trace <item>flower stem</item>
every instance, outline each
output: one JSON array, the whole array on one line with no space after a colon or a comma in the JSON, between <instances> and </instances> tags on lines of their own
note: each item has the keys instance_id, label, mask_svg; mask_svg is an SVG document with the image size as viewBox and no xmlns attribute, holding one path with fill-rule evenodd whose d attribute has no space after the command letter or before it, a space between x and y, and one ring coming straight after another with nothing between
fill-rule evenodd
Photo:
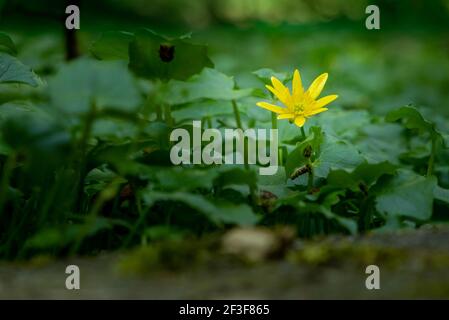
<instances>
[{"instance_id":1,"label":"flower stem","mask_svg":"<svg viewBox=\"0 0 449 320\"><path fill-rule=\"evenodd\" d=\"M16 165L16 154L17 153L13 152L7 158L1 170L0 189L0 215L1 217L3 212L4 213L3 209L7 199L8 185L9 185L11 176Z\"/></svg>"},{"instance_id":2,"label":"flower stem","mask_svg":"<svg viewBox=\"0 0 449 320\"><path fill-rule=\"evenodd\" d=\"M431 146L431 152L430 157L428 163L427 171L427 175L428 177L432 175L433 171L434 162L435 158L436 148L436 139L432 137Z\"/></svg>"},{"instance_id":3,"label":"flower stem","mask_svg":"<svg viewBox=\"0 0 449 320\"><path fill-rule=\"evenodd\" d=\"M232 100L232 104L236 123L238 128L242 130L243 132L243 128L239 111L235 100ZM252 183L249 183L248 185L250 192L251 201L253 201L254 203L255 197L255 189ZM244 165L245 169L249 171L250 169L249 165L247 161L246 153L245 151L244 160ZM244 150L246 151L246 142L244 139L244 143L245 147Z\"/></svg>"},{"instance_id":4,"label":"flower stem","mask_svg":"<svg viewBox=\"0 0 449 320\"><path fill-rule=\"evenodd\" d=\"M79 153L75 153L73 160L77 163L78 169L77 193L76 210L81 210L86 204L86 202L83 202L84 198L84 180L87 173L88 156L87 155L89 147L89 139L90 139L94 124L97 119L97 111L96 104L92 100L89 111L85 116L84 120L84 124L80 139L78 143L78 147Z\"/></svg>"},{"instance_id":5,"label":"flower stem","mask_svg":"<svg viewBox=\"0 0 449 320\"><path fill-rule=\"evenodd\" d=\"M97 111L96 106L94 102L92 102L90 106L89 112L86 115L83 128L82 135L80 140L80 144L81 156L83 156L84 157L88 147L88 141L89 141L94 122L95 122L97 115Z\"/></svg>"},{"instance_id":6,"label":"flower stem","mask_svg":"<svg viewBox=\"0 0 449 320\"><path fill-rule=\"evenodd\" d=\"M235 100L232 100L232 104L235 118L236 123L238 128L242 130L243 132L243 128L239 111ZM244 164L245 168L249 170L249 165L247 161L245 154L244 157ZM245 144L245 151L246 149L246 142ZM243 138L244 140L244 137ZM246 155L246 152L245 153Z\"/></svg>"},{"instance_id":7,"label":"flower stem","mask_svg":"<svg viewBox=\"0 0 449 320\"><path fill-rule=\"evenodd\" d=\"M309 193L312 193L313 186L314 180L314 175L313 164L311 159L312 153L311 146L309 145L310 146L306 146L306 148L304 151L304 155L307 159L308 175L308 180L307 189ZM301 127L301 131L303 139L303 141L305 141L307 137L305 131L303 127ZM310 151L308 152L305 151L309 149L307 148L310 148Z\"/></svg>"},{"instance_id":8,"label":"flower stem","mask_svg":"<svg viewBox=\"0 0 449 320\"><path fill-rule=\"evenodd\" d=\"M307 188L309 193L312 193L313 186L314 180L314 175L313 166L310 159L308 159L309 169L310 170L308 174L308 184Z\"/></svg>"},{"instance_id":9,"label":"flower stem","mask_svg":"<svg viewBox=\"0 0 449 320\"><path fill-rule=\"evenodd\" d=\"M209 129L212 129L212 120L210 116L209 115L206 119L207 123Z\"/></svg>"},{"instance_id":10,"label":"flower stem","mask_svg":"<svg viewBox=\"0 0 449 320\"><path fill-rule=\"evenodd\" d=\"M173 119L171 115L171 106L168 104L166 104L164 110L165 119L167 126L172 127L173 125Z\"/></svg>"},{"instance_id":11,"label":"flower stem","mask_svg":"<svg viewBox=\"0 0 449 320\"><path fill-rule=\"evenodd\" d=\"M272 129L276 129L278 128L277 123L277 117L275 113L271 113L271 119L272 125Z\"/></svg>"},{"instance_id":12,"label":"flower stem","mask_svg":"<svg viewBox=\"0 0 449 320\"><path fill-rule=\"evenodd\" d=\"M278 128L277 119L277 115L275 113L271 113L271 118L272 128L273 130L277 130ZM279 163L282 164L283 162L283 151L281 147L278 147L278 155Z\"/></svg>"},{"instance_id":13,"label":"flower stem","mask_svg":"<svg viewBox=\"0 0 449 320\"><path fill-rule=\"evenodd\" d=\"M306 140L306 134L304 128L305 127L301 127L301 131L303 139L304 140Z\"/></svg>"},{"instance_id":14,"label":"flower stem","mask_svg":"<svg viewBox=\"0 0 449 320\"><path fill-rule=\"evenodd\" d=\"M235 100L232 100L233 111L234 113L236 124L238 128L243 130L243 128L239 111Z\"/></svg>"},{"instance_id":15,"label":"flower stem","mask_svg":"<svg viewBox=\"0 0 449 320\"><path fill-rule=\"evenodd\" d=\"M156 115L156 120L158 121L162 121L162 112L161 107L160 105L156 105L155 107Z\"/></svg>"}]
</instances>

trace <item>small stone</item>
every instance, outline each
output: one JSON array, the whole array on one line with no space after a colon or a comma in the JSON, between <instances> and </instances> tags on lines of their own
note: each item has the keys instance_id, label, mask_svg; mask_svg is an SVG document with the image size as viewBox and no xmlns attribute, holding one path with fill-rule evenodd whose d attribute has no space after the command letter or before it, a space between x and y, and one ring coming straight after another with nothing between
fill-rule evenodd
<instances>
[{"instance_id":1,"label":"small stone","mask_svg":"<svg viewBox=\"0 0 449 320\"><path fill-rule=\"evenodd\" d=\"M231 230L224 235L222 241L222 248L224 253L236 255L243 257L253 262L263 261L264 260L281 256L285 253L285 249L289 246L294 238L294 231L287 227L274 231L260 227L258 228L238 228Z\"/></svg>"}]
</instances>

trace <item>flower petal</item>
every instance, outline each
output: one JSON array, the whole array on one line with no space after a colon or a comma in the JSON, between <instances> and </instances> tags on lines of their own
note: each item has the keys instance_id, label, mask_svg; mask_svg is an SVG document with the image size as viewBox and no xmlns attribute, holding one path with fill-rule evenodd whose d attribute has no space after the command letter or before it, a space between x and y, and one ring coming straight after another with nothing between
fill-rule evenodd
<instances>
[{"instance_id":1,"label":"flower petal","mask_svg":"<svg viewBox=\"0 0 449 320\"><path fill-rule=\"evenodd\" d=\"M304 124L306 119L304 117L300 116L299 116L295 118L294 122L298 127L302 127Z\"/></svg>"},{"instance_id":2,"label":"flower petal","mask_svg":"<svg viewBox=\"0 0 449 320\"><path fill-rule=\"evenodd\" d=\"M304 90L302 84L301 77L298 69L297 68L294 72L292 84L292 92L294 97L297 97L303 94Z\"/></svg>"},{"instance_id":3,"label":"flower petal","mask_svg":"<svg viewBox=\"0 0 449 320\"><path fill-rule=\"evenodd\" d=\"M277 116L278 121L279 120L284 119L291 119L295 117L295 115L291 113L283 113L285 114L281 114Z\"/></svg>"},{"instance_id":4,"label":"flower petal","mask_svg":"<svg viewBox=\"0 0 449 320\"><path fill-rule=\"evenodd\" d=\"M312 99L316 99L320 94L323 89L326 82L328 78L328 73L323 73L312 82L314 83L312 83L307 91L307 92Z\"/></svg>"},{"instance_id":5,"label":"flower petal","mask_svg":"<svg viewBox=\"0 0 449 320\"><path fill-rule=\"evenodd\" d=\"M319 109L332 102L339 97L337 96L339 95L330 95L323 97L316 101L313 105L313 109Z\"/></svg>"},{"instance_id":6,"label":"flower petal","mask_svg":"<svg viewBox=\"0 0 449 320\"><path fill-rule=\"evenodd\" d=\"M320 108L318 109L309 111L308 113L307 111L305 115L309 117L310 116L312 116L328 110L328 108Z\"/></svg>"},{"instance_id":7,"label":"flower petal","mask_svg":"<svg viewBox=\"0 0 449 320\"><path fill-rule=\"evenodd\" d=\"M285 108L283 108L276 105L271 104L266 102L258 102L256 105L260 107L270 111L278 114L282 114L286 112L288 110Z\"/></svg>"},{"instance_id":8,"label":"flower petal","mask_svg":"<svg viewBox=\"0 0 449 320\"><path fill-rule=\"evenodd\" d=\"M265 86L269 91L273 93L273 95L281 101L282 101L283 97L284 98L283 94L280 93L273 87L269 85L265 85Z\"/></svg>"},{"instance_id":9,"label":"flower petal","mask_svg":"<svg viewBox=\"0 0 449 320\"><path fill-rule=\"evenodd\" d=\"M276 89L269 85L266 85L266 88L273 93L273 95L287 107L289 107L289 101L288 97L286 100L285 94L283 94L276 90Z\"/></svg>"},{"instance_id":10,"label":"flower petal","mask_svg":"<svg viewBox=\"0 0 449 320\"><path fill-rule=\"evenodd\" d=\"M288 107L292 106L292 100L289 89L285 86L284 85L281 81L274 77L270 77L274 88L277 92L278 93L277 95L278 99L282 102Z\"/></svg>"}]
</instances>

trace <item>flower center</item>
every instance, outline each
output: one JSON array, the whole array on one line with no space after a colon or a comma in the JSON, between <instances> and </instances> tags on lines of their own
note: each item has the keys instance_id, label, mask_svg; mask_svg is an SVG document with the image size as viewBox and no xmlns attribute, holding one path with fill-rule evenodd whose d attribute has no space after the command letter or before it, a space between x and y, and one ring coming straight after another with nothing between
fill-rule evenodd
<instances>
[{"instance_id":1,"label":"flower center","mask_svg":"<svg viewBox=\"0 0 449 320\"><path fill-rule=\"evenodd\" d=\"M304 107L302 103L298 104L295 104L294 109L295 114L300 114L304 113Z\"/></svg>"}]
</instances>

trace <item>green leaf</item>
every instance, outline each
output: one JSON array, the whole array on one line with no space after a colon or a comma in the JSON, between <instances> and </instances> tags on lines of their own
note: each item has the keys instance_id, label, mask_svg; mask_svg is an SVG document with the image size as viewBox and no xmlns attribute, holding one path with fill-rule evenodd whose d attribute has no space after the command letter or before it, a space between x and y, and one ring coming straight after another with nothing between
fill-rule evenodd
<instances>
[{"instance_id":1,"label":"green leaf","mask_svg":"<svg viewBox=\"0 0 449 320\"><path fill-rule=\"evenodd\" d=\"M173 105L188 103L200 99L223 100L235 100L250 95L252 89L238 90L234 89L235 85L234 79L214 69L206 68L200 74L192 76L189 80L183 81L171 80L167 85L162 88L162 92L160 94L160 99L166 103ZM228 108L232 109L230 104Z\"/></svg>"},{"instance_id":2,"label":"green leaf","mask_svg":"<svg viewBox=\"0 0 449 320\"><path fill-rule=\"evenodd\" d=\"M268 68L262 68L252 72L257 78L266 84L270 84L271 86L271 77L275 77L282 82L289 80L289 76L285 73L284 72L280 73L278 73Z\"/></svg>"},{"instance_id":3,"label":"green leaf","mask_svg":"<svg viewBox=\"0 0 449 320\"><path fill-rule=\"evenodd\" d=\"M250 171L238 166L228 165L230 166L224 166L212 167L200 169L192 168L177 167L159 168L155 173L152 169L149 173L153 175L157 181L157 188L166 191L173 191L177 190L184 191L193 191L197 189L211 189L215 186L223 187L229 185L245 185L252 184L255 188L257 179L255 171Z\"/></svg>"},{"instance_id":4,"label":"green leaf","mask_svg":"<svg viewBox=\"0 0 449 320\"><path fill-rule=\"evenodd\" d=\"M440 186L436 186L434 192L434 196L436 200L442 201L448 204L449 204L449 190L447 189L441 188Z\"/></svg>"},{"instance_id":5,"label":"green leaf","mask_svg":"<svg viewBox=\"0 0 449 320\"><path fill-rule=\"evenodd\" d=\"M172 116L176 121L177 123L188 120L197 120L206 118L210 118L227 115L233 114L233 110L230 105L229 101L206 100L202 101L197 101L187 104L181 108L176 110L172 110Z\"/></svg>"},{"instance_id":6,"label":"green leaf","mask_svg":"<svg viewBox=\"0 0 449 320\"><path fill-rule=\"evenodd\" d=\"M170 193L156 192L149 190L144 190L142 198L148 206L152 206L157 201L171 201L180 202L200 212L212 222L216 224L236 224L242 226L247 226L256 224L259 219L248 205L244 204L236 205L226 202L221 202L215 203L207 199L203 196L196 194L181 192L172 192Z\"/></svg>"},{"instance_id":7,"label":"green leaf","mask_svg":"<svg viewBox=\"0 0 449 320\"><path fill-rule=\"evenodd\" d=\"M45 108L41 108L31 105L25 105L8 103L0 106L0 131L4 141L9 147L36 152L33 162L38 164L39 160L48 165L54 161L64 161L70 148L70 134L60 124L58 119L46 111ZM43 159L36 156L39 155L43 153L52 159Z\"/></svg>"},{"instance_id":8,"label":"green leaf","mask_svg":"<svg viewBox=\"0 0 449 320\"><path fill-rule=\"evenodd\" d=\"M397 175L390 177L385 177L379 181L375 187L376 199L376 209L382 214L387 215L407 217L425 221L431 218L435 188L437 184L437 177L423 177L411 171L399 170Z\"/></svg>"},{"instance_id":9,"label":"green leaf","mask_svg":"<svg viewBox=\"0 0 449 320\"><path fill-rule=\"evenodd\" d=\"M134 40L130 43L129 50L129 68L137 75L149 79L173 79L184 80L199 72L205 67L213 67L213 63L209 58L207 54L207 46L193 44L182 38L174 39L170 39L160 35L149 29L143 29L136 32Z\"/></svg>"},{"instance_id":10,"label":"green leaf","mask_svg":"<svg viewBox=\"0 0 449 320\"><path fill-rule=\"evenodd\" d=\"M100 62L88 59L78 59L62 67L59 71L49 82L49 91L52 105L68 113L82 114L88 112L94 102L97 109L100 110L105 108L116 109L124 111L135 111L141 100L140 95L136 87L134 80L128 71L125 64L119 61L111 62Z\"/></svg>"},{"instance_id":11,"label":"green leaf","mask_svg":"<svg viewBox=\"0 0 449 320\"><path fill-rule=\"evenodd\" d=\"M0 53L0 83L17 83L26 84L35 87L37 87L41 82L40 78L27 66L22 63L17 59L8 54Z\"/></svg>"},{"instance_id":12,"label":"green leaf","mask_svg":"<svg viewBox=\"0 0 449 320\"><path fill-rule=\"evenodd\" d=\"M305 140L298 144L298 146L292 151L288 155L285 167L287 178L291 175L295 169L302 166L307 163L307 159L304 156L304 150L307 146L311 146L313 151L317 154L319 154L321 145L324 139L324 134L319 127L313 127L309 129L309 134Z\"/></svg>"},{"instance_id":13,"label":"green leaf","mask_svg":"<svg viewBox=\"0 0 449 320\"><path fill-rule=\"evenodd\" d=\"M321 207L321 211L327 219L334 220L338 222L342 226L352 234L357 234L357 223L352 219L340 216L332 212L332 206L338 204L340 201L340 196L344 193L341 191L336 191L327 195L323 202Z\"/></svg>"},{"instance_id":14,"label":"green leaf","mask_svg":"<svg viewBox=\"0 0 449 320\"><path fill-rule=\"evenodd\" d=\"M354 170L363 160L363 158L355 147L344 141L339 139L332 135L321 132L321 129L317 127L312 127L308 136L305 141L301 142L288 156L286 164L286 170L287 176L290 176L295 169L304 165L307 163L307 159L303 155L305 148L310 145L315 155L311 157L315 176L320 177L326 177L331 170L336 170L340 169L347 170Z\"/></svg>"},{"instance_id":15,"label":"green leaf","mask_svg":"<svg viewBox=\"0 0 449 320\"><path fill-rule=\"evenodd\" d=\"M87 237L92 236L101 231L109 230L116 226L124 227L129 229L130 225L126 222L121 220L101 217L86 217L82 223L79 223L67 225L60 225L57 227L46 228L39 231L25 242L25 247L28 249L38 249L42 250L55 249L61 249L69 245L82 240Z\"/></svg>"},{"instance_id":16,"label":"green leaf","mask_svg":"<svg viewBox=\"0 0 449 320\"><path fill-rule=\"evenodd\" d=\"M0 155L9 155L11 153L12 149L4 142L0 131Z\"/></svg>"},{"instance_id":17,"label":"green leaf","mask_svg":"<svg viewBox=\"0 0 449 320\"><path fill-rule=\"evenodd\" d=\"M175 227L167 225L158 225L150 227L149 227L145 229L144 234L150 241L161 241L159 240L168 241L172 241L181 240L185 236L187 232L181 229L179 229Z\"/></svg>"},{"instance_id":18,"label":"green leaf","mask_svg":"<svg viewBox=\"0 0 449 320\"><path fill-rule=\"evenodd\" d=\"M198 73L205 67L213 67L213 64L207 55L207 46L194 44L189 41L190 35L186 35L178 38L173 39L160 35L153 31L148 29L141 29L134 34L122 31L114 31L104 32L92 45L90 49L91 53L97 58L103 60L122 60L129 61L129 67L136 75L150 79L177 79L184 80L194 74Z\"/></svg>"},{"instance_id":19,"label":"green leaf","mask_svg":"<svg viewBox=\"0 0 449 320\"><path fill-rule=\"evenodd\" d=\"M281 198L277 201L277 206L288 205L293 207L297 209L297 215L312 214L322 215L324 219L337 222L341 226L352 234L355 234L357 231L357 223L353 220L349 218L343 217L337 214L332 211L332 206L336 204L340 201L339 197L344 191L335 191L328 194L325 199L321 203L304 201L305 194L301 192L292 193Z\"/></svg>"},{"instance_id":20,"label":"green leaf","mask_svg":"<svg viewBox=\"0 0 449 320\"><path fill-rule=\"evenodd\" d=\"M115 119L103 118L99 119L93 124L92 135L105 141L115 141L119 142L125 139L131 139L135 137L137 133L137 129L134 123L120 119Z\"/></svg>"},{"instance_id":21,"label":"green leaf","mask_svg":"<svg viewBox=\"0 0 449 320\"><path fill-rule=\"evenodd\" d=\"M292 124L288 121L287 120L278 121L279 138L280 142L283 142L287 144L295 144L299 139L300 141L302 136L300 130L297 126ZM262 113L266 116L269 116L266 118L271 120L271 114L265 110L261 108L256 108L258 109L253 110L252 108L251 113Z\"/></svg>"},{"instance_id":22,"label":"green leaf","mask_svg":"<svg viewBox=\"0 0 449 320\"><path fill-rule=\"evenodd\" d=\"M19 118L29 114L30 115L38 114L41 115L42 113L40 109L33 105L26 104L12 103L5 103L7 104L2 104L0 107L0 125L3 125L5 121L11 118Z\"/></svg>"},{"instance_id":23,"label":"green leaf","mask_svg":"<svg viewBox=\"0 0 449 320\"><path fill-rule=\"evenodd\" d=\"M272 193L278 197L283 197L291 191L287 187L285 180L287 180L285 171L285 167L281 166L280 165L275 175L258 175L258 189L261 191L267 191Z\"/></svg>"},{"instance_id":24,"label":"green leaf","mask_svg":"<svg viewBox=\"0 0 449 320\"><path fill-rule=\"evenodd\" d=\"M442 134L443 140L444 145L447 147L449 147L449 134Z\"/></svg>"},{"instance_id":25,"label":"green leaf","mask_svg":"<svg viewBox=\"0 0 449 320\"><path fill-rule=\"evenodd\" d=\"M36 234L27 240L24 246L31 249L50 249L59 248L65 246L67 243L63 230L59 228L47 228L41 230Z\"/></svg>"},{"instance_id":26,"label":"green leaf","mask_svg":"<svg viewBox=\"0 0 449 320\"><path fill-rule=\"evenodd\" d=\"M347 142L330 135L325 135L324 143L321 146L321 151L317 159L313 162L314 172L317 177L326 177L331 170L341 169L346 170L351 170L358 166L363 160L363 158L355 147Z\"/></svg>"},{"instance_id":27,"label":"green leaf","mask_svg":"<svg viewBox=\"0 0 449 320\"><path fill-rule=\"evenodd\" d=\"M447 136L445 133L444 135L436 129L436 124L424 118L420 112L414 107L410 106L405 106L391 112L386 116L386 120L392 122L399 120L401 120L405 127L409 129L417 129L421 133L425 133L427 132L431 135L432 139L437 139L443 142L447 148L449 146L447 143Z\"/></svg>"},{"instance_id":28,"label":"green leaf","mask_svg":"<svg viewBox=\"0 0 449 320\"><path fill-rule=\"evenodd\" d=\"M361 133L360 131L364 129L372 121L372 117L367 111L355 110L347 110L336 108L332 108L331 112L327 112L322 116L312 117L308 120L307 125L308 127L315 126L321 127L323 131L343 139L347 139L352 141L360 137Z\"/></svg>"},{"instance_id":29,"label":"green leaf","mask_svg":"<svg viewBox=\"0 0 449 320\"><path fill-rule=\"evenodd\" d=\"M120 31L109 31L101 34L100 38L94 42L90 48L90 52L98 59L103 60L124 60L128 61L130 59L128 58L129 44L134 40L134 34L128 32Z\"/></svg>"},{"instance_id":30,"label":"green leaf","mask_svg":"<svg viewBox=\"0 0 449 320\"><path fill-rule=\"evenodd\" d=\"M229 166L225 166L217 167L216 169L218 173L218 177L215 179L214 184L218 186L222 187L230 185L251 185L256 188L257 182L257 175L255 171L251 170L247 170L241 166L233 166L227 165Z\"/></svg>"},{"instance_id":31,"label":"green leaf","mask_svg":"<svg viewBox=\"0 0 449 320\"><path fill-rule=\"evenodd\" d=\"M89 156L96 160L96 161L103 162L113 163L114 167L121 175L132 174L138 175L142 168L132 161L130 156L138 150L148 149L152 151L148 155L145 153L145 157L150 157L150 160L146 159L146 163L152 160L152 161L164 164L171 165L168 151L160 150L156 142L152 139L144 139L142 140L123 142L116 142L112 143L110 142L101 142L90 152ZM153 153L154 155L157 159L153 159Z\"/></svg>"},{"instance_id":32,"label":"green leaf","mask_svg":"<svg viewBox=\"0 0 449 320\"><path fill-rule=\"evenodd\" d=\"M275 186L280 185L285 186L286 174L285 169L283 166L279 166L278 170L277 170L276 174L272 175L258 175L258 181L259 185L268 186Z\"/></svg>"},{"instance_id":33,"label":"green leaf","mask_svg":"<svg viewBox=\"0 0 449 320\"><path fill-rule=\"evenodd\" d=\"M358 148L366 159L371 163L377 162L381 162L386 160L392 163L396 164L400 163L399 159L401 155L407 151L407 142L404 136L402 135L403 129L401 125L394 123L383 123L369 124L365 125L357 136L355 142Z\"/></svg>"},{"instance_id":34,"label":"green leaf","mask_svg":"<svg viewBox=\"0 0 449 320\"><path fill-rule=\"evenodd\" d=\"M114 172L112 170L108 169L106 165L100 166L102 167L92 169L87 175L84 181L85 187L84 185L84 190L86 194L90 197L103 190L111 183L114 181L114 183L118 184L127 182L127 180L119 176Z\"/></svg>"},{"instance_id":35,"label":"green leaf","mask_svg":"<svg viewBox=\"0 0 449 320\"><path fill-rule=\"evenodd\" d=\"M371 185L378 180L381 176L386 175L391 175L395 174L397 167L387 161L384 162L373 164L366 162L361 163L357 168L350 173L346 171L342 170L331 171L327 178L328 184L334 186L342 188L357 188L362 181L367 187Z\"/></svg>"},{"instance_id":36,"label":"green leaf","mask_svg":"<svg viewBox=\"0 0 449 320\"><path fill-rule=\"evenodd\" d=\"M17 50L15 45L11 38L6 34L2 32L0 32L0 52L4 52L14 56L18 55L17 54Z\"/></svg>"},{"instance_id":37,"label":"green leaf","mask_svg":"<svg viewBox=\"0 0 449 320\"><path fill-rule=\"evenodd\" d=\"M218 172L213 170L205 170L189 168L177 167L171 167L167 169L161 169L155 172L155 176L158 182L158 187L166 191L172 191L176 190L183 191L194 190L199 188L210 189L212 188L214 179L218 176Z\"/></svg>"},{"instance_id":38,"label":"green leaf","mask_svg":"<svg viewBox=\"0 0 449 320\"><path fill-rule=\"evenodd\" d=\"M394 122L400 120L401 120L405 127L409 129L418 129L421 133L428 132L434 130L434 125L431 121L426 120L416 108L409 106L405 106L398 109L392 111L387 114L386 120L390 122Z\"/></svg>"}]
</instances>

